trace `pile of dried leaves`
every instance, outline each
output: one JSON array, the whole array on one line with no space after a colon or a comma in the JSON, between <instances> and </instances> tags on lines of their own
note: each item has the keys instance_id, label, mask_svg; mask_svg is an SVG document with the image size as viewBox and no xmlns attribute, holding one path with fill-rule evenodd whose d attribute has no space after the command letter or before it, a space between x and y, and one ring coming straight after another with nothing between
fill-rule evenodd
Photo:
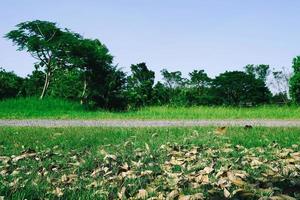
<instances>
[{"instance_id":1,"label":"pile of dried leaves","mask_svg":"<svg viewBox=\"0 0 300 200\"><path fill-rule=\"evenodd\" d=\"M237 145L226 144L216 147L201 145L166 144L156 148L152 148L146 143L144 147L136 148L132 142L128 141L114 148L116 153L108 153L110 148L101 147L97 153L86 150L65 152L57 147L39 152L29 149L16 156L0 156L0 196L10 197L17 192L29 193L22 195L29 199L34 191L41 198L65 198L86 192L91 198L116 199L176 199L185 200L208 199L258 199L285 200L300 199L300 154L298 145L294 145L289 148L283 148L275 143L265 147L247 148Z\"/></svg>"}]
</instances>

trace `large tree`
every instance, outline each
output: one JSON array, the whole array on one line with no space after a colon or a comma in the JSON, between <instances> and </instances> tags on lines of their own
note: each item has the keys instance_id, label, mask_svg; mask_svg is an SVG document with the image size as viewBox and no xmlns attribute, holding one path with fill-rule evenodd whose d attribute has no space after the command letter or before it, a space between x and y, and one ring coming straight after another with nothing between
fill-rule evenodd
<instances>
[{"instance_id":1,"label":"large tree","mask_svg":"<svg viewBox=\"0 0 300 200\"><path fill-rule=\"evenodd\" d=\"M77 66L81 73L82 87L80 96L81 102L86 105L112 109L122 109L126 106L126 102L124 99L124 91L126 79L126 74L112 64L113 62L113 56L109 52L108 48L98 40L88 39L82 39L77 40L71 49L69 55L69 61L72 65Z\"/></svg>"},{"instance_id":2,"label":"large tree","mask_svg":"<svg viewBox=\"0 0 300 200\"><path fill-rule=\"evenodd\" d=\"M49 86L54 71L60 68L69 66L69 63L67 63L68 57L69 48L74 40L80 36L71 32L67 30L63 30L57 27L56 23L45 21L36 20L34 21L24 22L17 25L15 30L13 30L6 34L5 37L13 41L14 44L18 46L18 50L25 50L31 54L37 61L36 65L45 73L45 77L43 89L40 96L41 100L44 97Z\"/></svg>"},{"instance_id":3,"label":"large tree","mask_svg":"<svg viewBox=\"0 0 300 200\"><path fill-rule=\"evenodd\" d=\"M209 92L212 80L208 77L207 72L206 74L204 70L195 70L190 73L189 74L190 78L189 83L189 88L188 88L186 93L185 94L185 98L187 102L188 105L206 105L214 103L210 100Z\"/></svg>"},{"instance_id":4,"label":"large tree","mask_svg":"<svg viewBox=\"0 0 300 200\"><path fill-rule=\"evenodd\" d=\"M229 105L255 105L265 103L269 101L271 93L267 87L262 79L257 79L254 75L239 71L234 71L228 72L223 73L218 76L213 80L212 89L217 102L220 104Z\"/></svg>"},{"instance_id":5,"label":"large tree","mask_svg":"<svg viewBox=\"0 0 300 200\"><path fill-rule=\"evenodd\" d=\"M127 90L127 94L129 101L130 105L134 107L138 107L147 105L151 104L152 100L153 88L155 76L154 72L148 69L146 63L138 63L140 64L131 65L131 73L132 73L128 78Z\"/></svg>"},{"instance_id":6,"label":"large tree","mask_svg":"<svg viewBox=\"0 0 300 200\"><path fill-rule=\"evenodd\" d=\"M290 92L292 99L294 102L299 104L300 102L300 56L298 56L293 59L293 63L292 67L294 71L294 73L290 80Z\"/></svg>"},{"instance_id":7,"label":"large tree","mask_svg":"<svg viewBox=\"0 0 300 200\"><path fill-rule=\"evenodd\" d=\"M195 88L200 91L198 92L203 92L204 89L210 86L211 80L205 72L204 70L195 70L190 73L189 72L190 80L190 85Z\"/></svg>"}]
</instances>

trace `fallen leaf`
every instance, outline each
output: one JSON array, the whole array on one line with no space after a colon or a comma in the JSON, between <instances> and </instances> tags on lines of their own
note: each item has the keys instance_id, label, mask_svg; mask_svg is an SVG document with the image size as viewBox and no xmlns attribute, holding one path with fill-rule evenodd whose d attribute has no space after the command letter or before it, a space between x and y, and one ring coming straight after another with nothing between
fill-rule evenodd
<instances>
[{"instance_id":1,"label":"fallen leaf","mask_svg":"<svg viewBox=\"0 0 300 200\"><path fill-rule=\"evenodd\" d=\"M61 189L57 187L56 188L52 193L58 197L64 196L63 195L63 193Z\"/></svg>"},{"instance_id":2,"label":"fallen leaf","mask_svg":"<svg viewBox=\"0 0 300 200\"><path fill-rule=\"evenodd\" d=\"M12 160L14 162L16 162L23 159L31 157L36 156L36 153L25 153L19 156L14 157Z\"/></svg>"},{"instance_id":3,"label":"fallen leaf","mask_svg":"<svg viewBox=\"0 0 300 200\"><path fill-rule=\"evenodd\" d=\"M222 135L226 133L227 131L227 127L223 126L224 127L220 127L216 128L214 132L217 134Z\"/></svg>"},{"instance_id":4,"label":"fallen leaf","mask_svg":"<svg viewBox=\"0 0 300 200\"><path fill-rule=\"evenodd\" d=\"M166 199L168 200L172 200L178 197L179 195L179 194L178 190L174 190L172 191L168 194Z\"/></svg>"},{"instance_id":5,"label":"fallen leaf","mask_svg":"<svg viewBox=\"0 0 300 200\"><path fill-rule=\"evenodd\" d=\"M137 199L146 199L148 196L148 192L145 190L144 189L140 189L138 192L138 194L136 196Z\"/></svg>"}]
</instances>

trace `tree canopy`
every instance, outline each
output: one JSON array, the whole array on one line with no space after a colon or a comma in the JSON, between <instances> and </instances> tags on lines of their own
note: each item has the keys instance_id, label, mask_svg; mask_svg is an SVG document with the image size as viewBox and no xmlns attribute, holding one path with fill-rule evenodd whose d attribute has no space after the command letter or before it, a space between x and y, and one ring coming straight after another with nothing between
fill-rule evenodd
<instances>
[{"instance_id":1,"label":"tree canopy","mask_svg":"<svg viewBox=\"0 0 300 200\"><path fill-rule=\"evenodd\" d=\"M40 98L42 99L45 95L50 83L54 71L61 68L70 66L70 63L68 63L68 55L69 49L72 45L75 40L80 37L80 36L69 31L67 29L63 30L57 27L56 23L45 21L36 20L34 21L24 22L17 25L17 29L11 31L4 36L13 41L14 44L18 46L18 50L26 50L33 57L37 60L36 66L44 71L45 75L45 80L42 92Z\"/></svg>"},{"instance_id":2,"label":"tree canopy","mask_svg":"<svg viewBox=\"0 0 300 200\"><path fill-rule=\"evenodd\" d=\"M270 95L271 94L269 90L266 86L263 80L256 78L252 75L244 72L238 71L234 71L230 72L226 72L221 74L214 79L212 85L213 91L216 99L219 104L230 105L236 105L234 106L243 105L255 105L263 103L267 103Z\"/></svg>"}]
</instances>

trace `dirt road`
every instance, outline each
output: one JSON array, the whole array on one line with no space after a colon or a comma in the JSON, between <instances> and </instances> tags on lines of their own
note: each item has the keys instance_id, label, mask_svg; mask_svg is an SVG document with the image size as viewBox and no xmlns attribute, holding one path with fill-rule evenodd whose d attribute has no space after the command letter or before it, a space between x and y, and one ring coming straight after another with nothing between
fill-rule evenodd
<instances>
[{"instance_id":1,"label":"dirt road","mask_svg":"<svg viewBox=\"0 0 300 200\"><path fill-rule=\"evenodd\" d=\"M242 126L249 125L253 126L274 127L300 127L300 120L271 120L263 119L241 120L69 120L35 119L27 119L25 120L0 120L0 126L29 127L182 127L205 126Z\"/></svg>"}]
</instances>

